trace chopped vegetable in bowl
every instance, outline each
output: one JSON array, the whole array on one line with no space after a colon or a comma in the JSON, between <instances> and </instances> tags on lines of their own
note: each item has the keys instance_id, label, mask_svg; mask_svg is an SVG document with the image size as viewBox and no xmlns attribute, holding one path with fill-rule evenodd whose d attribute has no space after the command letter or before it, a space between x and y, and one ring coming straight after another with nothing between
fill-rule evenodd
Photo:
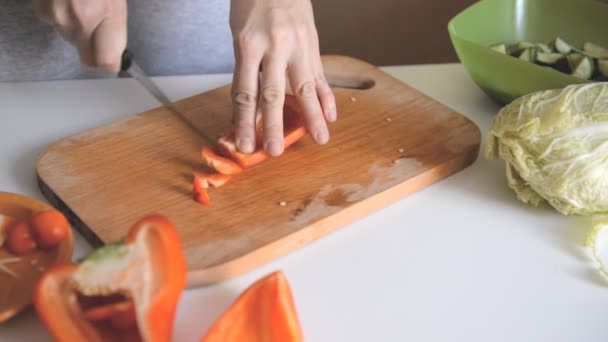
<instances>
[{"instance_id":1,"label":"chopped vegetable in bowl","mask_svg":"<svg viewBox=\"0 0 608 342\"><path fill-rule=\"evenodd\" d=\"M604 81L608 81L608 49L604 47L591 42L586 42L582 49L577 49L560 37L558 37L548 44L541 43L519 42L510 44L508 43L502 43L496 44L490 47L494 51L514 57L532 63L552 68L566 74L585 80Z\"/></svg>"}]
</instances>

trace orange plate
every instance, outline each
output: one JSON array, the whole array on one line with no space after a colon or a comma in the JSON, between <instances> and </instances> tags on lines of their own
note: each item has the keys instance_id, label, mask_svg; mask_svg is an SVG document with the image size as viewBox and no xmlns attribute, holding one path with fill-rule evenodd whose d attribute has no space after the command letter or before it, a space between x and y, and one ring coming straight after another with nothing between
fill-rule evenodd
<instances>
[{"instance_id":1,"label":"orange plate","mask_svg":"<svg viewBox=\"0 0 608 342\"><path fill-rule=\"evenodd\" d=\"M0 271L0 323L7 321L28 307L32 301L32 294L35 283L42 271L52 264L71 260L74 242L71 228L67 237L59 246L49 250L39 250L21 257L19 262L4 265L17 274L17 278L4 272ZM38 211L52 209L50 205L35 199L16 194L0 192L0 214L11 216L17 219L23 219ZM0 260L9 257L14 257L4 246L0 248Z\"/></svg>"}]
</instances>

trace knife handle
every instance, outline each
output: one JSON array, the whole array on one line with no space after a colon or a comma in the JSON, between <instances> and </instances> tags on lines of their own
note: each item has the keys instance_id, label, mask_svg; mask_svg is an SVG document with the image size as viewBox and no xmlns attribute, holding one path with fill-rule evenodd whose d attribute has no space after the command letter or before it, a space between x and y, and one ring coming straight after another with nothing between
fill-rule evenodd
<instances>
[{"instance_id":1,"label":"knife handle","mask_svg":"<svg viewBox=\"0 0 608 342\"><path fill-rule=\"evenodd\" d=\"M121 57L121 65L120 70L124 72L128 70L131 66L134 56L128 49L125 49Z\"/></svg>"}]
</instances>

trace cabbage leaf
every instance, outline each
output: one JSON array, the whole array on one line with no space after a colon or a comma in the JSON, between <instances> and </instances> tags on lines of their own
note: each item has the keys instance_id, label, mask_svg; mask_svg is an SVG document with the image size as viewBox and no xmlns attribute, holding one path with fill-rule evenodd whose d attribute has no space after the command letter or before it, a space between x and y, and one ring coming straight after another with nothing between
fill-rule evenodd
<instances>
[{"instance_id":1,"label":"cabbage leaf","mask_svg":"<svg viewBox=\"0 0 608 342\"><path fill-rule=\"evenodd\" d=\"M506 161L506 173L508 184L515 192L518 198L525 203L536 206L546 201L561 213L567 215L588 215L608 213L608 83L594 83L569 86L563 89L550 90L533 93L519 98L500 110L493 120L486 147L486 158L495 159L499 156Z\"/></svg>"}]
</instances>

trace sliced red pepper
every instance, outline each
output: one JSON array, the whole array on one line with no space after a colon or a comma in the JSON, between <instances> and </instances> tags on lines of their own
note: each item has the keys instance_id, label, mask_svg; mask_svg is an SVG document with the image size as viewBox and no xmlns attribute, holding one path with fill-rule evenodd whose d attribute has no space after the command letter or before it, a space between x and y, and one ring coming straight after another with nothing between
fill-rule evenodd
<instances>
[{"instance_id":1,"label":"sliced red pepper","mask_svg":"<svg viewBox=\"0 0 608 342\"><path fill-rule=\"evenodd\" d=\"M263 134L261 125L256 125L256 140L257 144L256 149L253 153L243 153L237 150L233 129L219 139L218 144L221 154L237 162L241 167L246 168L253 166L262 162L271 157L263 148L262 140ZM302 116L299 112L296 98L291 95L286 95L283 114L284 136L284 150L305 136L307 133Z\"/></svg>"},{"instance_id":2,"label":"sliced red pepper","mask_svg":"<svg viewBox=\"0 0 608 342\"><path fill-rule=\"evenodd\" d=\"M208 180L209 185L214 186L212 187L218 188L222 186L230 180L231 178L230 176L217 173L219 174L214 174L208 175L207 182Z\"/></svg>"},{"instance_id":3,"label":"sliced red pepper","mask_svg":"<svg viewBox=\"0 0 608 342\"><path fill-rule=\"evenodd\" d=\"M39 278L34 293L34 304L39 316L52 337L56 342L87 341L140 341L163 342L171 340L175 313L177 304L185 285L187 268L176 230L168 220L160 216L149 216L134 224L124 241L107 245L96 250L88 256L82 264L62 264L51 267ZM123 307L123 301L131 301L135 312L135 325L128 321L134 316ZM110 321L97 319L109 316Z\"/></svg>"},{"instance_id":4,"label":"sliced red pepper","mask_svg":"<svg viewBox=\"0 0 608 342\"><path fill-rule=\"evenodd\" d=\"M210 174L200 171L194 170L193 173L194 180L193 191L193 196L196 201L204 205L210 206L210 199L208 195L207 190L210 186L216 187L221 187L231 179L231 176L218 173L216 174Z\"/></svg>"},{"instance_id":5,"label":"sliced red pepper","mask_svg":"<svg viewBox=\"0 0 608 342\"><path fill-rule=\"evenodd\" d=\"M203 147L201 152L201 156L206 165L212 169L222 174L227 175L234 175L242 172L243 171L242 167L233 161L229 159L216 154L211 149L207 147Z\"/></svg>"},{"instance_id":6,"label":"sliced red pepper","mask_svg":"<svg viewBox=\"0 0 608 342\"><path fill-rule=\"evenodd\" d=\"M193 198L199 203L208 207L210 207L210 199L207 192L207 188L209 187L208 178L203 175L194 171L193 190Z\"/></svg>"},{"instance_id":7,"label":"sliced red pepper","mask_svg":"<svg viewBox=\"0 0 608 342\"><path fill-rule=\"evenodd\" d=\"M210 185L214 187L219 187L226 183L230 178L224 176L239 174L245 168L258 164L271 157L264 149L262 145L262 140L263 132L260 117L256 117L256 137L257 145L256 149L253 153L245 154L237 150L233 129L219 139L217 148L219 155L207 147L203 147L201 153L202 158L206 165L220 173L217 175L212 175L200 172L195 172L193 186L193 198L198 202L206 206L210 207L210 200L207 191ZM307 134L307 130L304 126L304 122L298 110L296 97L290 95L286 95L285 99L283 123L284 125L284 149L288 148Z\"/></svg>"},{"instance_id":8,"label":"sliced red pepper","mask_svg":"<svg viewBox=\"0 0 608 342\"><path fill-rule=\"evenodd\" d=\"M275 272L259 280L247 289L215 323L200 342L237 342L246 341L255 342L259 341L270 342L294 342L303 340L303 336L290 288L287 280L282 272Z\"/></svg>"}]
</instances>

